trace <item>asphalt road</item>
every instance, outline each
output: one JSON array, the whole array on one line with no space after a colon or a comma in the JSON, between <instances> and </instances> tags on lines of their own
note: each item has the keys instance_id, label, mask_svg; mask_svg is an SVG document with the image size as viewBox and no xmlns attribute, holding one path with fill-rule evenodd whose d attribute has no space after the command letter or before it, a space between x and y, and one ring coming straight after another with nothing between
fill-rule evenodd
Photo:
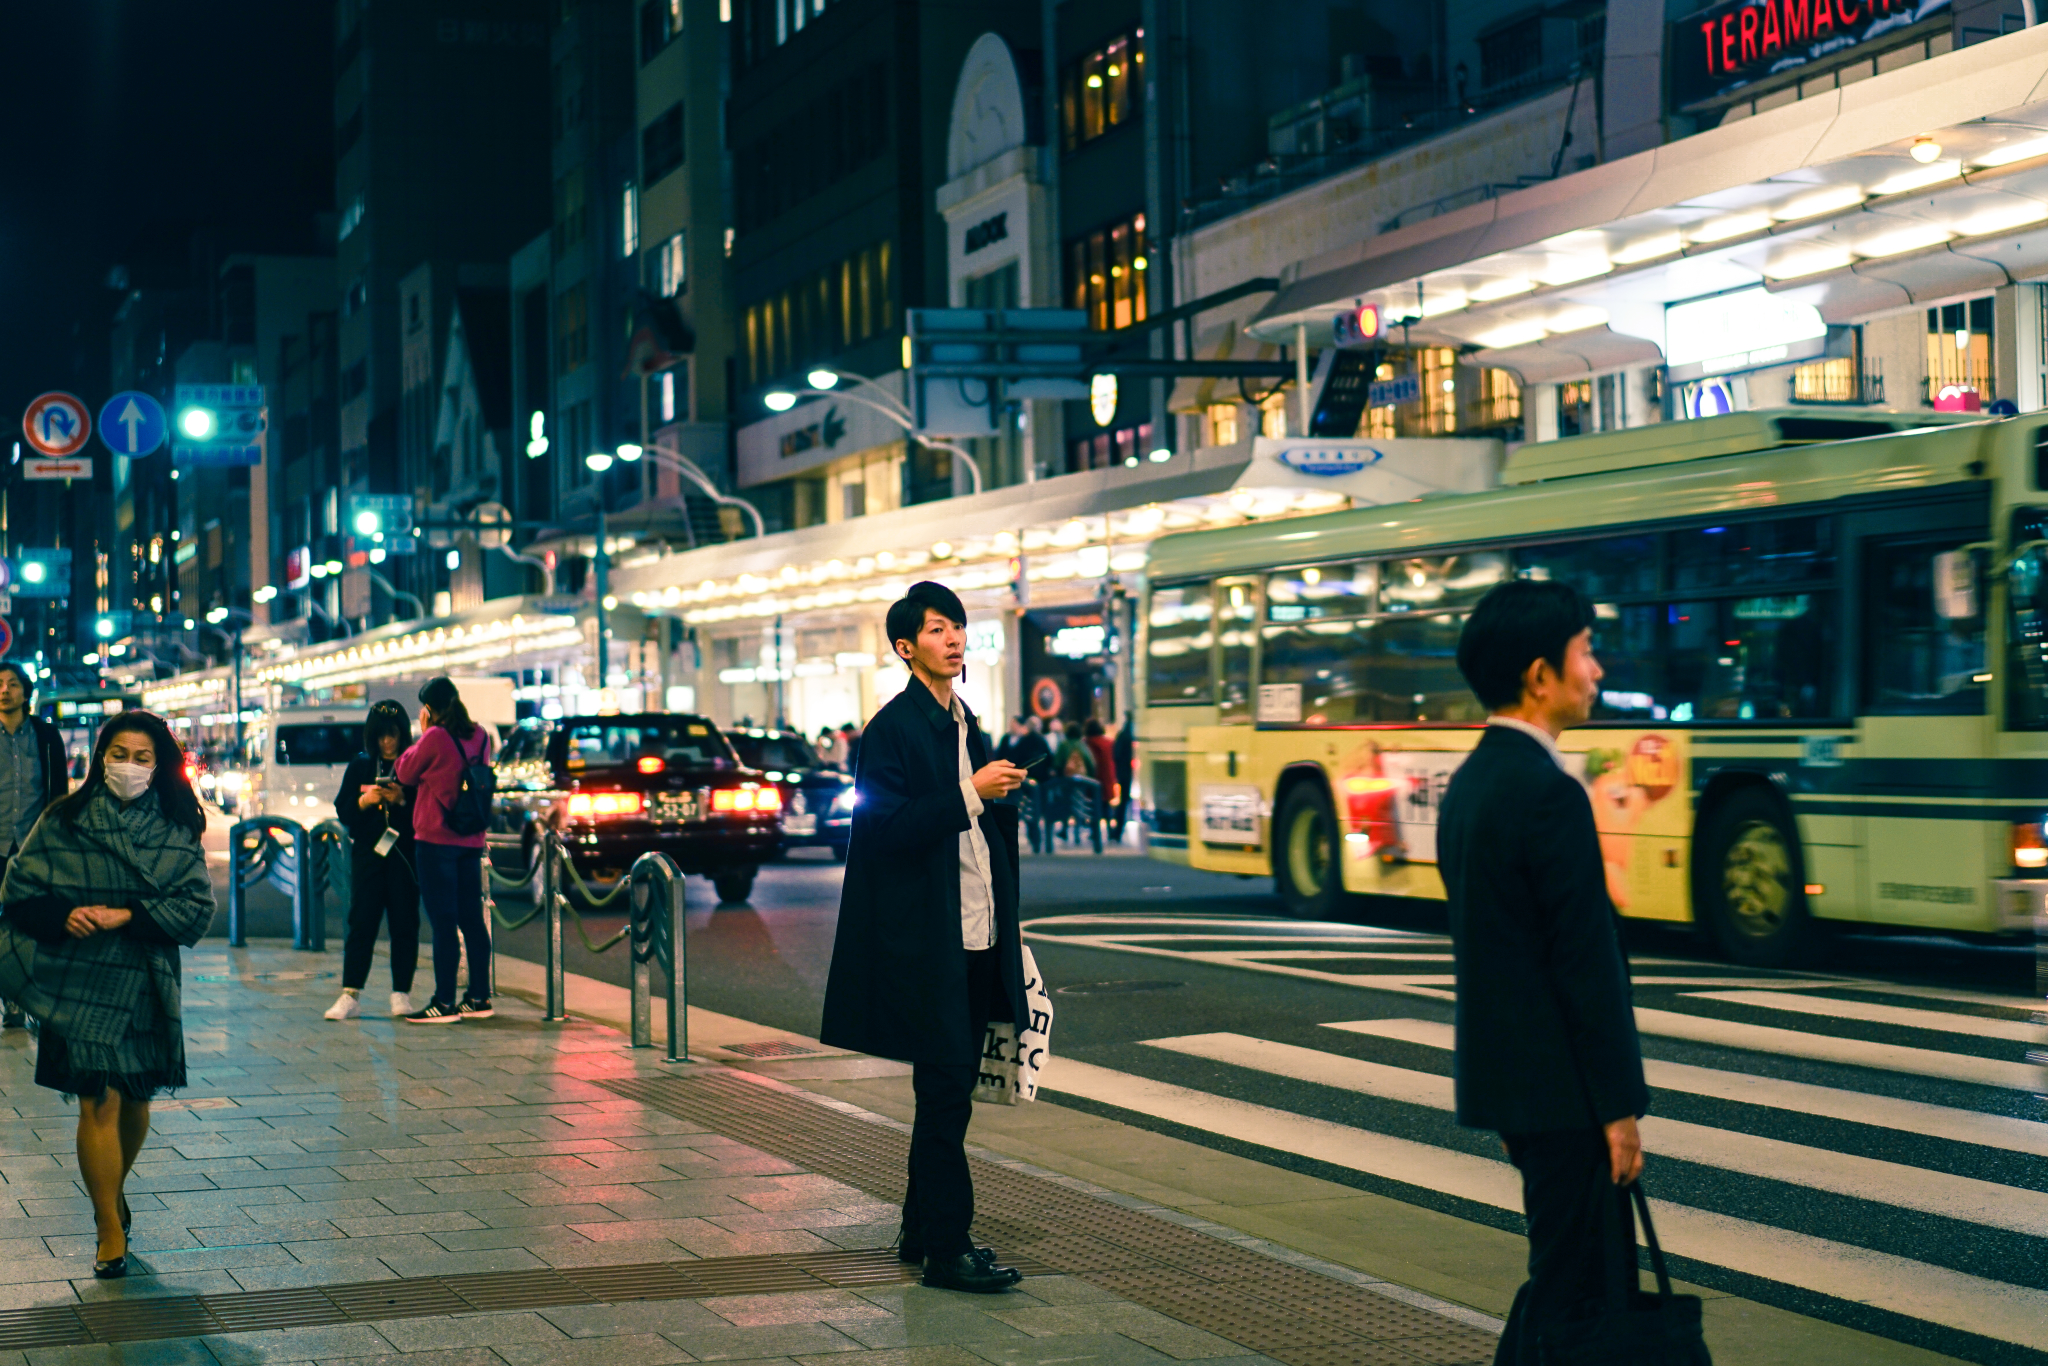
<instances>
[{"instance_id":1,"label":"asphalt road","mask_svg":"<svg viewBox=\"0 0 2048 1366\"><path fill-rule=\"evenodd\" d=\"M1684 930L1631 925L1627 939L1655 1102L1645 1126L1650 1191L1682 1277L1975 1361L2048 1361L2048 1121L2041 1070L2026 1058L2048 1033L2032 1021L2033 949L1920 937L1843 936L1823 969L1803 974L1740 970L1714 959ZM1209 875L1132 856L1031 856L1023 867L1027 933L1055 997L1053 1084L1060 1102L1504 1228L1520 1230L1519 1188L1492 1135L1457 1128L1450 1112L1451 965L1440 913L1400 902L1366 902L1342 925L1281 920L1269 881ZM707 882L690 882L689 953L691 1003L782 1029L814 1035L835 925L840 866L807 860L764 869L748 906L717 909ZM626 981L623 951L591 956L571 934L567 968L617 984ZM501 952L539 959L539 924L501 934ZM622 922L592 915L585 927L600 940ZM502 911L520 915L527 905L508 894Z\"/></svg>"}]
</instances>

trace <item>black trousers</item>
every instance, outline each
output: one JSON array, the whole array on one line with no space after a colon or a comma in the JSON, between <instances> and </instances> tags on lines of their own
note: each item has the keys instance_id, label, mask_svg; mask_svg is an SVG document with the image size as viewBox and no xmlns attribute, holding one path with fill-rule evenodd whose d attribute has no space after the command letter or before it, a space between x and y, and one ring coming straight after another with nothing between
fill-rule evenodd
<instances>
[{"instance_id":1,"label":"black trousers","mask_svg":"<svg viewBox=\"0 0 2048 1366\"><path fill-rule=\"evenodd\" d=\"M915 1104L902 1223L904 1244L923 1248L927 1256L952 1257L970 1250L974 1202L972 1182L964 1147L979 1064L917 1064L912 1068ZM967 952L969 1021L977 1052L997 1006L1008 1007L997 966L996 949Z\"/></svg>"},{"instance_id":2,"label":"black trousers","mask_svg":"<svg viewBox=\"0 0 2048 1366\"><path fill-rule=\"evenodd\" d=\"M387 855L352 859L351 898L343 957L343 987L361 990L367 982L380 923L388 921L391 952L392 989L402 993L411 991L419 956L420 892L414 873L404 856L407 851L395 848Z\"/></svg>"},{"instance_id":3,"label":"black trousers","mask_svg":"<svg viewBox=\"0 0 2048 1366\"><path fill-rule=\"evenodd\" d=\"M1537 1366L1541 1333L1549 1323L1573 1317L1604 1297L1610 1278L1632 1277L1636 1265L1632 1212L1626 1188L1613 1185L1606 1138L1599 1128L1523 1135L1503 1135L1511 1160L1522 1176L1529 1242L1529 1279L1518 1291L1495 1357L1495 1366Z\"/></svg>"}]
</instances>

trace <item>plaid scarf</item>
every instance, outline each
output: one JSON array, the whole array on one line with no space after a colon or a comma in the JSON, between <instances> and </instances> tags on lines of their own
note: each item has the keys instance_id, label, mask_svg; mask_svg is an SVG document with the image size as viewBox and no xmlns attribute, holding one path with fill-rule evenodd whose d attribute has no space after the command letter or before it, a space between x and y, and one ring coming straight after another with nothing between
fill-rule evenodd
<instances>
[{"instance_id":1,"label":"plaid scarf","mask_svg":"<svg viewBox=\"0 0 2048 1366\"><path fill-rule=\"evenodd\" d=\"M164 817L154 791L125 806L102 786L94 791L72 820L49 812L37 824L0 885L0 899L10 903L51 894L75 905L140 906L164 933L189 947L205 935L216 906L199 838ZM155 1007L173 1032L181 1028L178 949L140 941L116 930L52 945L39 943L6 919L0 919L0 993L61 1034L70 1050L72 1066L79 1071L117 1070L116 1048Z\"/></svg>"}]
</instances>

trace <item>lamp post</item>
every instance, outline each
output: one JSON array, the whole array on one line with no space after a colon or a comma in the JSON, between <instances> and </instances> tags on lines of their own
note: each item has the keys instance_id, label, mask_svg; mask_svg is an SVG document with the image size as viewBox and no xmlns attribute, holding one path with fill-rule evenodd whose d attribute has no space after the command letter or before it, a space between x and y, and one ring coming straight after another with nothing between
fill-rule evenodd
<instances>
[{"instance_id":1,"label":"lamp post","mask_svg":"<svg viewBox=\"0 0 2048 1366\"><path fill-rule=\"evenodd\" d=\"M594 559L597 644L597 688L601 693L608 685L608 632L605 601L608 591L609 554L608 549L606 495L600 478L595 487L596 499L596 542ZM615 457L610 452L594 451L585 456L586 466L600 476L611 468ZM641 448L629 445L621 448L621 456L628 450L634 451L628 462L639 457Z\"/></svg>"},{"instance_id":2,"label":"lamp post","mask_svg":"<svg viewBox=\"0 0 2048 1366\"><path fill-rule=\"evenodd\" d=\"M384 589L393 600L404 599L409 600L415 608L417 619L423 619L429 615L423 602L417 595L397 589L391 581L373 569L365 569L372 583Z\"/></svg>"},{"instance_id":3,"label":"lamp post","mask_svg":"<svg viewBox=\"0 0 2048 1366\"><path fill-rule=\"evenodd\" d=\"M243 702L241 684L242 637L240 631L228 631L219 624L237 617L245 624L253 624L253 615L244 609L218 605L207 613L206 623L229 644L231 654L233 702L235 718L235 753L238 766L246 764ZM188 625L197 625L187 618Z\"/></svg>"},{"instance_id":4,"label":"lamp post","mask_svg":"<svg viewBox=\"0 0 2048 1366\"><path fill-rule=\"evenodd\" d=\"M956 443L936 439L917 432L914 415L894 394L871 378L821 367L813 370L806 377L811 388L821 392L832 392L881 414L900 427L911 438L927 449L947 451L964 462L970 477L970 493L982 493L984 484L977 457ZM774 390L765 396L764 401L772 411L786 411L795 405L798 396L787 390ZM873 393L857 393L840 385L847 383Z\"/></svg>"},{"instance_id":5,"label":"lamp post","mask_svg":"<svg viewBox=\"0 0 2048 1366\"><path fill-rule=\"evenodd\" d=\"M629 443L619 448L616 458L631 463L646 457L652 463L675 471L689 479L718 505L736 507L751 518L757 538L765 535L764 522L757 508L746 500L723 493L695 463L675 449L657 444L639 445Z\"/></svg>"}]
</instances>

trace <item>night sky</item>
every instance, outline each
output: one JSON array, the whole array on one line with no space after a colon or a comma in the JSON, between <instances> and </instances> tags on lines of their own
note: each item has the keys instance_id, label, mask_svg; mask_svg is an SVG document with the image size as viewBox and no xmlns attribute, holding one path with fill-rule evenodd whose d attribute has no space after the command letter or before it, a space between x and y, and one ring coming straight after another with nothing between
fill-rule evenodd
<instances>
[{"instance_id":1,"label":"night sky","mask_svg":"<svg viewBox=\"0 0 2048 1366\"><path fill-rule=\"evenodd\" d=\"M18 0L0 7L0 49L9 57L0 84L0 367L0 421L11 443L29 398L49 388L73 388L95 410L106 397L106 323L120 296L105 286L109 267L125 264L137 286L189 284L194 232L207 229L217 250L305 251L317 248L314 214L332 207L333 4L317 0L56 0Z\"/></svg>"}]
</instances>

